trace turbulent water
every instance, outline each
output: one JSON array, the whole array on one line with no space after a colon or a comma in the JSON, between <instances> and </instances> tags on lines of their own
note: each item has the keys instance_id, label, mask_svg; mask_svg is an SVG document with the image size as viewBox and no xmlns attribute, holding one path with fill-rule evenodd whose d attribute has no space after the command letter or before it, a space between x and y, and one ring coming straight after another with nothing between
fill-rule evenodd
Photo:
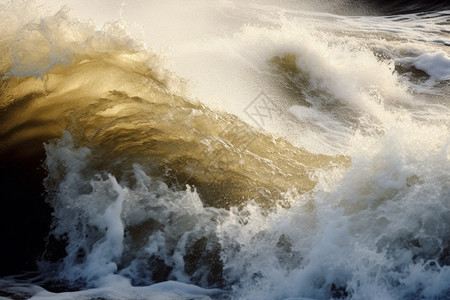
<instances>
[{"instance_id":1,"label":"turbulent water","mask_svg":"<svg viewBox=\"0 0 450 300\"><path fill-rule=\"evenodd\" d=\"M76 2L24 1L0 2L0 74L0 187L2 192L0 268L0 298L27 299L192 299L450 299L450 4L444 1L351 2L275 1L183 1Z\"/></svg>"}]
</instances>

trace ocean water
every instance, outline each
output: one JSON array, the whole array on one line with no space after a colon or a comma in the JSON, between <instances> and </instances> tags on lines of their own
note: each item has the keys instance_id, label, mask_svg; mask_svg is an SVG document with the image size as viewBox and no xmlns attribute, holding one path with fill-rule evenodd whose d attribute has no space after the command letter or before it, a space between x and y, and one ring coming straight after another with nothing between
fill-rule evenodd
<instances>
[{"instance_id":1,"label":"ocean water","mask_svg":"<svg viewBox=\"0 0 450 300\"><path fill-rule=\"evenodd\" d=\"M444 1L334 2L250 0L190 1L38 1L0 1L0 72L0 188L2 195L0 234L0 299L450 299L450 4Z\"/></svg>"}]
</instances>

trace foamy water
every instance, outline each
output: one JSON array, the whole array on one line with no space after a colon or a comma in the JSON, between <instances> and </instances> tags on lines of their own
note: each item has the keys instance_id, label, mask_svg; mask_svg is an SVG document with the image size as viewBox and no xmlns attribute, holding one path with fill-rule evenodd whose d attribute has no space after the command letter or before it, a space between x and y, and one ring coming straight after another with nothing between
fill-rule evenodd
<instances>
[{"instance_id":1,"label":"foamy water","mask_svg":"<svg viewBox=\"0 0 450 300\"><path fill-rule=\"evenodd\" d=\"M311 11L311 4L262 1L243 3L231 1L199 2L182 5L177 1L154 3L139 1L119 4L78 2L60 10L59 3L2 3L0 21L5 29L0 35L2 81L0 98L1 152L5 189L13 190L23 182L37 182L44 191L24 200L23 211L31 211L32 203L52 210L42 217L51 227L42 237L46 244L25 257L9 238L4 240L20 260L36 262L36 267L5 267L0 280L0 296L39 299L444 299L450 298L450 93L449 11L385 16L345 16ZM6 170L13 169L19 174L30 172L18 161L44 166L44 176L28 179L10 179ZM19 213L6 219L25 225L26 218ZM16 232L5 225L5 232Z\"/></svg>"}]
</instances>

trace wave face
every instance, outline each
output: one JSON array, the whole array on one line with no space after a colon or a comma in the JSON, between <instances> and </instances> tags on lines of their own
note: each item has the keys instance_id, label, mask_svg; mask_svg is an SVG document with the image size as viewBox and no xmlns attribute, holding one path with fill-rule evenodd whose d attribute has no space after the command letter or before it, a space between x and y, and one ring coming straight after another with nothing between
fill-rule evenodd
<instances>
[{"instance_id":1,"label":"wave face","mask_svg":"<svg viewBox=\"0 0 450 300\"><path fill-rule=\"evenodd\" d=\"M107 2L73 4L72 9L29 2L0 4L0 21L5 29L0 35L0 136L1 188L4 195L1 228L0 296L16 298L145 299L324 299L447 299L450 294L450 94L449 11L436 1L419 7L419 2L380 4L381 11L363 4L365 16L346 16L316 11L337 11L331 6L324 7L304 1L200 2L183 6L176 0L161 3L125 3L116 9ZM389 16L378 15L390 9Z\"/></svg>"}]
</instances>

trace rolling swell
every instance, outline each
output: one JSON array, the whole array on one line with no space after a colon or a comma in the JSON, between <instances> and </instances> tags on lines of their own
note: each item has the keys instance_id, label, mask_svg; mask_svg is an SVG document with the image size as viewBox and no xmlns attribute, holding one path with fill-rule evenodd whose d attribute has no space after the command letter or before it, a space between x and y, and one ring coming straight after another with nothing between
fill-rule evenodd
<instances>
[{"instance_id":1,"label":"rolling swell","mask_svg":"<svg viewBox=\"0 0 450 300\"><path fill-rule=\"evenodd\" d=\"M378 11L382 14L390 15L393 14L402 14L413 13L430 12L448 10L450 9L450 1L441 1L437 0L427 1L407 1L403 0L391 1L377 0L379 1L371 1L376 7Z\"/></svg>"},{"instance_id":2,"label":"rolling swell","mask_svg":"<svg viewBox=\"0 0 450 300\"><path fill-rule=\"evenodd\" d=\"M372 1L362 0L354 1L350 0L322 1L306 1L308 0L298 1L288 0L287 2L294 6L299 6L304 9L315 11L321 11L341 15L382 15L386 16L393 15L398 15L416 13L425 13L449 10L450 8L450 2L437 0L426 1L414 0L416 1L400 0L387 1L385 0L376 0Z\"/></svg>"}]
</instances>

